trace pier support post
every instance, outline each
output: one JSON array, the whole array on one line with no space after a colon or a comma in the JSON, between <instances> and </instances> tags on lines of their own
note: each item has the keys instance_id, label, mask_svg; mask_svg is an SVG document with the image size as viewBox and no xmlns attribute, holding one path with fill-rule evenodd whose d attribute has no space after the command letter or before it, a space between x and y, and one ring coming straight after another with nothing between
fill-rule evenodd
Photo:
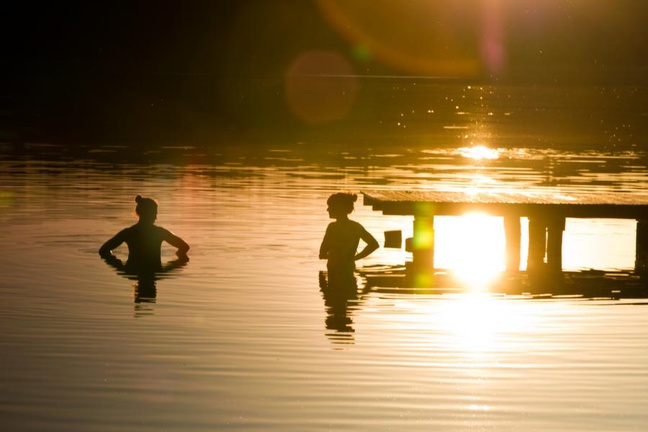
<instances>
[{"instance_id":1,"label":"pier support post","mask_svg":"<svg viewBox=\"0 0 648 432\"><path fill-rule=\"evenodd\" d=\"M432 271L434 267L434 214L431 208L423 207L416 212L414 217L412 245L413 263L414 268L418 270L427 270Z\"/></svg>"},{"instance_id":2,"label":"pier support post","mask_svg":"<svg viewBox=\"0 0 648 432\"><path fill-rule=\"evenodd\" d=\"M547 240L547 266L549 270L556 272L562 272L562 247L563 233L565 229L565 218L561 216L551 217L547 222L547 229L548 233Z\"/></svg>"},{"instance_id":3,"label":"pier support post","mask_svg":"<svg viewBox=\"0 0 648 432\"><path fill-rule=\"evenodd\" d=\"M648 274L648 220L637 220L636 233L635 269L635 273L643 276L644 275Z\"/></svg>"},{"instance_id":4,"label":"pier support post","mask_svg":"<svg viewBox=\"0 0 648 432\"><path fill-rule=\"evenodd\" d=\"M521 253L520 249L521 245L521 231L520 216L504 216L505 246L505 267L507 272L518 272L520 267Z\"/></svg>"},{"instance_id":5,"label":"pier support post","mask_svg":"<svg viewBox=\"0 0 648 432\"><path fill-rule=\"evenodd\" d=\"M558 216L547 218L534 217L529 219L529 248L527 268L531 270L541 269L545 264L545 256L546 258L546 265L549 270L562 271L562 246L563 234L565 227L565 217Z\"/></svg>"},{"instance_id":6,"label":"pier support post","mask_svg":"<svg viewBox=\"0 0 648 432\"><path fill-rule=\"evenodd\" d=\"M563 283L562 262L562 246L563 232L565 228L565 217L561 215L542 215L529 218L529 250L527 266L527 272L531 284L536 290L545 289L560 289Z\"/></svg>"},{"instance_id":7,"label":"pier support post","mask_svg":"<svg viewBox=\"0 0 648 432\"><path fill-rule=\"evenodd\" d=\"M542 270L544 266L544 261L546 249L546 225L545 221L538 217L530 217L528 226L529 236L527 268L528 273Z\"/></svg>"}]
</instances>

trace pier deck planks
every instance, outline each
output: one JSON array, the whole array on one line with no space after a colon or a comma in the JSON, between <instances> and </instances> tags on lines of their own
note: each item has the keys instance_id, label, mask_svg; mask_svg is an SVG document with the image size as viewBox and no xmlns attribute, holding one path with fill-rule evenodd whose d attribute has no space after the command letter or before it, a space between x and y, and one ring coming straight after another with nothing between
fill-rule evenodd
<instances>
[{"instance_id":1,"label":"pier deck planks","mask_svg":"<svg viewBox=\"0 0 648 432\"><path fill-rule=\"evenodd\" d=\"M393 191L364 191L364 204L386 215L415 215L423 213L434 215L458 215L476 211L498 216L550 216L580 218L648 219L648 194L614 193L569 193L526 191L439 191L435 190L419 191L391 190Z\"/></svg>"}]
</instances>

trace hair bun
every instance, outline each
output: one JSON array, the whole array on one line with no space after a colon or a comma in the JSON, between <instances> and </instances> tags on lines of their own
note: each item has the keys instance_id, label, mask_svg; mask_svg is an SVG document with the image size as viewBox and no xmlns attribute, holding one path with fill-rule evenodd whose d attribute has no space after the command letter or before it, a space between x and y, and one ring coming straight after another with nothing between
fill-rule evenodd
<instances>
[{"instance_id":1,"label":"hair bun","mask_svg":"<svg viewBox=\"0 0 648 432\"><path fill-rule=\"evenodd\" d=\"M352 194L352 201L355 203L356 202L358 197L357 194Z\"/></svg>"},{"instance_id":2,"label":"hair bun","mask_svg":"<svg viewBox=\"0 0 648 432\"><path fill-rule=\"evenodd\" d=\"M144 198L140 195L137 195L135 199L135 202L138 203Z\"/></svg>"}]
</instances>

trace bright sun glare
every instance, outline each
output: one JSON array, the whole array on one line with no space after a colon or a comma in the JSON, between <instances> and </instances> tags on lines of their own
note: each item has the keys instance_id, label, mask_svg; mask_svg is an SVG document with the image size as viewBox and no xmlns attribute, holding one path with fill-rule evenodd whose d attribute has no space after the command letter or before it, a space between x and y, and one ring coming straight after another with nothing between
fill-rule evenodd
<instances>
[{"instance_id":1,"label":"bright sun glare","mask_svg":"<svg viewBox=\"0 0 648 432\"><path fill-rule=\"evenodd\" d=\"M528 310L523 306L483 294L467 294L440 304L439 310L437 310L439 323L443 325L454 343L460 351L476 353L496 352L508 349L514 350L521 348L514 343L516 339L515 332L526 334L532 331L536 323L537 318L533 312Z\"/></svg>"},{"instance_id":2,"label":"bright sun glare","mask_svg":"<svg viewBox=\"0 0 648 432\"><path fill-rule=\"evenodd\" d=\"M528 304L508 300L483 293L466 293L457 295L452 295L429 301L412 301L408 299L402 300L399 305L408 310L407 319L416 323L417 328L433 328L435 337L446 337L446 343L459 353L470 356L476 355L485 361L495 360L491 356L500 352L514 352L526 349L519 336L525 337L532 333L542 323L537 309L528 307Z\"/></svg>"},{"instance_id":3,"label":"bright sun glare","mask_svg":"<svg viewBox=\"0 0 648 432\"><path fill-rule=\"evenodd\" d=\"M459 150L461 155L464 157L476 160L481 160L488 159L492 160L494 159L498 159L499 155L499 151L496 149L492 149L487 147L483 145L476 145L478 146L460 148Z\"/></svg>"},{"instance_id":4,"label":"bright sun glare","mask_svg":"<svg viewBox=\"0 0 648 432\"><path fill-rule=\"evenodd\" d=\"M457 276L474 290L484 290L486 286L496 275L504 269L504 235L502 219L479 213L472 213L461 217L437 217L435 221L436 243L435 266L439 268L445 268L456 272Z\"/></svg>"}]
</instances>

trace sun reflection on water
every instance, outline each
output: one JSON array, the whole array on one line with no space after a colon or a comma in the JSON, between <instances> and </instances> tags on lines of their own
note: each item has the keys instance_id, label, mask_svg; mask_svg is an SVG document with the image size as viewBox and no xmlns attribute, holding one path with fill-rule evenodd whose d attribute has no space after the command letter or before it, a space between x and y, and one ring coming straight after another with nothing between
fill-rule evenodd
<instances>
[{"instance_id":1,"label":"sun reflection on water","mask_svg":"<svg viewBox=\"0 0 648 432\"><path fill-rule=\"evenodd\" d=\"M526 302L506 298L486 293L465 293L454 295L445 295L430 302L418 302L404 301L398 304L405 307L410 312L407 316L420 327L434 329L435 337L442 337L445 345L461 357L470 357L471 364L496 361L500 354L512 355L528 347L529 337L542 326L549 323L542 324L542 317L537 313L537 309Z\"/></svg>"},{"instance_id":2,"label":"sun reflection on water","mask_svg":"<svg viewBox=\"0 0 648 432\"><path fill-rule=\"evenodd\" d=\"M497 350L498 334L508 329L508 321L512 318L503 309L502 302L488 295L476 294L468 294L444 303L438 312L440 315L439 319L444 326L456 348L463 352L492 352Z\"/></svg>"},{"instance_id":3,"label":"sun reflection on water","mask_svg":"<svg viewBox=\"0 0 648 432\"><path fill-rule=\"evenodd\" d=\"M477 146L459 148L458 150L463 157L472 159L477 160L483 160L485 159L490 160L499 159L499 150L490 148L484 145L475 145Z\"/></svg>"}]
</instances>

